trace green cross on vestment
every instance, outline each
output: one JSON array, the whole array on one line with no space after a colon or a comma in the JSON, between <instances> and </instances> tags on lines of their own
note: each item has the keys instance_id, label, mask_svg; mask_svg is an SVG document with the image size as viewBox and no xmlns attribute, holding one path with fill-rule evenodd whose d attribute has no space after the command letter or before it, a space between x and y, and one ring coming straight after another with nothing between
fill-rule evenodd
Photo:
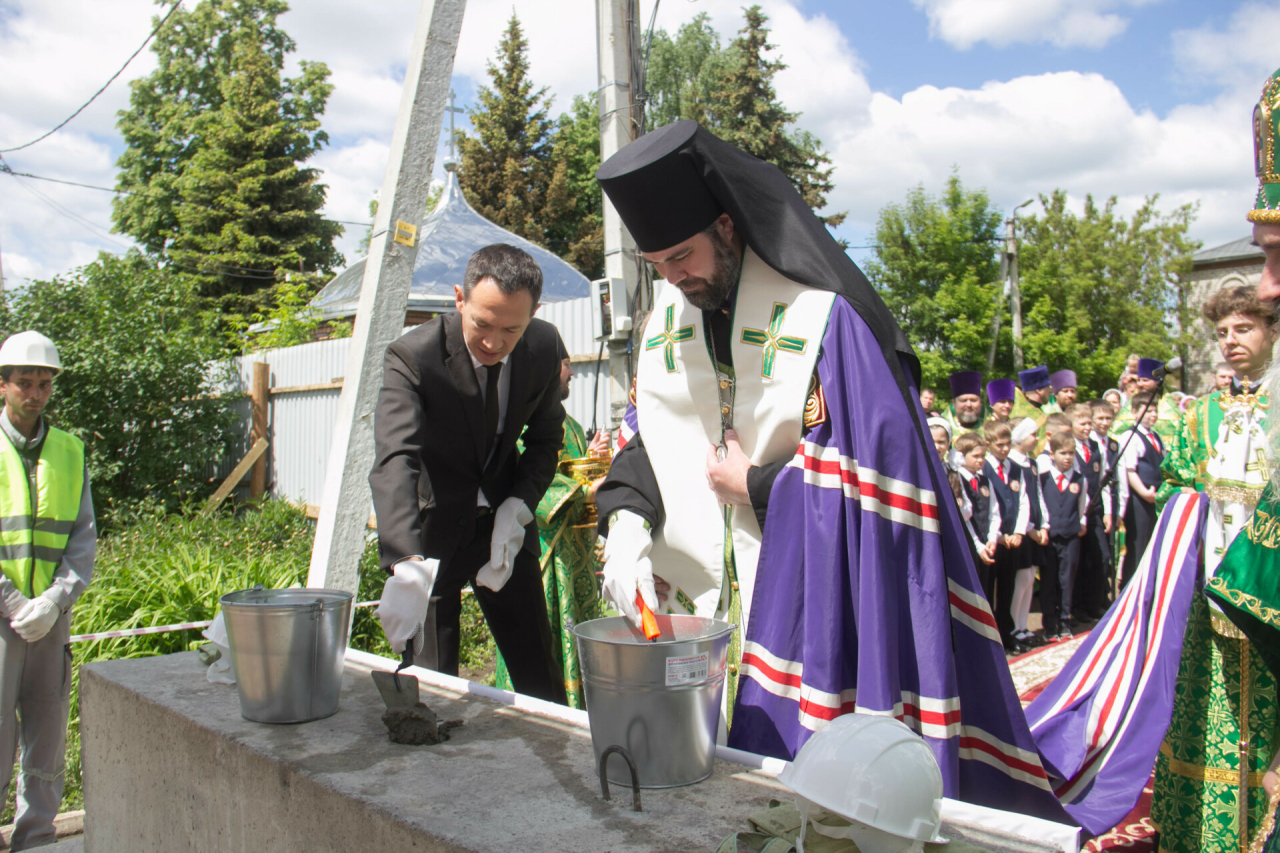
<instances>
[{"instance_id":1,"label":"green cross on vestment","mask_svg":"<svg viewBox=\"0 0 1280 853\"><path fill-rule=\"evenodd\" d=\"M695 326L689 325L674 329L674 319L675 310L673 305L668 305L665 312L665 328L663 332L646 340L645 350L651 350L661 346L665 347L664 357L668 372L676 372L674 349L674 344L691 340L695 337Z\"/></svg>"},{"instance_id":2,"label":"green cross on vestment","mask_svg":"<svg viewBox=\"0 0 1280 853\"><path fill-rule=\"evenodd\" d=\"M767 379L772 379L775 358L778 350L799 354L804 354L808 342L801 338L781 335L780 333L786 310L785 303L774 303L768 330L744 328L741 337L742 343L763 347L762 376Z\"/></svg>"}]
</instances>

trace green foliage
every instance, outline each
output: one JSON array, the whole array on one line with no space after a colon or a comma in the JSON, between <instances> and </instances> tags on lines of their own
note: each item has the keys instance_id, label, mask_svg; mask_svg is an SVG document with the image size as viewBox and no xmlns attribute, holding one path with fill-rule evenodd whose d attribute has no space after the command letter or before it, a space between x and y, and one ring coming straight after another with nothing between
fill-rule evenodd
<instances>
[{"instance_id":1,"label":"green foliage","mask_svg":"<svg viewBox=\"0 0 1280 853\"><path fill-rule=\"evenodd\" d=\"M1059 190L1040 198L1041 214L1018 218L1024 365L1075 370L1085 399L1113 386L1129 352L1164 359L1188 345L1191 326L1186 294L1178 277L1190 271L1197 244L1186 236L1197 209L1189 204L1161 214L1152 196L1128 219L1118 214L1114 196L1100 207L1088 196L1081 216L1068 210L1066 192ZM953 173L940 197L930 196L922 186L909 191L905 204L890 204L881 211L876 233L875 259L866 265L866 272L917 349L926 386L945 389L947 376L956 370L977 369L996 377L1014 375L1010 310L998 278L1002 216L982 190L967 190ZM994 369L985 370L994 311L1002 312Z\"/></svg>"},{"instance_id":2,"label":"green foliage","mask_svg":"<svg viewBox=\"0 0 1280 853\"><path fill-rule=\"evenodd\" d=\"M945 389L947 378L953 371L969 369L984 370L990 339L990 326L1001 284L997 282L1000 212L992 206L984 190L966 190L958 175L952 174L940 198L928 194L922 185L909 190L905 204L889 204L881 211L877 225L875 259L865 266L866 272L898 322L907 333L921 361L924 386Z\"/></svg>"},{"instance_id":3,"label":"green foliage","mask_svg":"<svg viewBox=\"0 0 1280 853\"><path fill-rule=\"evenodd\" d=\"M768 43L768 18L757 4L744 9L744 25L737 38L724 48L704 12L682 26L673 40L665 31L655 32L647 79L646 123L650 129L681 119L692 119L743 150L778 166L785 173L810 207L817 212L826 206L826 197L832 190L830 159L815 136L794 126L800 114L788 111L778 98L772 79L787 65L766 55L775 47ZM846 213L833 213L822 218L829 226L837 226L845 219Z\"/></svg>"},{"instance_id":4,"label":"green foliage","mask_svg":"<svg viewBox=\"0 0 1280 853\"><path fill-rule=\"evenodd\" d=\"M540 244L544 243L546 195L553 171L551 162L553 121L548 117L550 102L546 87L535 89L528 73L527 43L514 11L499 47L496 61L487 65L492 88L481 86L476 94L479 105L468 112L476 135L458 132L460 155L459 181L469 203L485 218L524 238Z\"/></svg>"},{"instance_id":5,"label":"green foliage","mask_svg":"<svg viewBox=\"0 0 1280 853\"><path fill-rule=\"evenodd\" d=\"M602 191L594 176L601 164L598 101L594 98L574 96L571 111L559 117L554 138L552 160L555 166L547 192L547 209L556 215L545 223L545 239L550 248L589 278L594 279L604 276L602 200Z\"/></svg>"},{"instance_id":6,"label":"green foliage","mask_svg":"<svg viewBox=\"0 0 1280 853\"><path fill-rule=\"evenodd\" d=\"M272 288L271 295L274 306L267 312L253 314L253 322L265 324L266 328L258 333L244 332L244 352L259 352L309 343L316 339L316 332L321 322L321 312L308 304L315 292L311 284L302 276L288 276Z\"/></svg>"},{"instance_id":7,"label":"green foliage","mask_svg":"<svg viewBox=\"0 0 1280 853\"><path fill-rule=\"evenodd\" d=\"M234 314L258 307L257 294L275 280L277 269L328 271L343 262L332 243L342 227L319 216L327 188L318 182L318 170L299 166L328 141L319 120L331 89L324 64L301 61L299 77L283 78L281 72L294 43L275 22L289 7L281 0L202 0L193 10L178 10L151 44L159 65L150 76L133 82L130 109L120 113L118 125L127 147L119 159L118 189L128 192L113 200L115 227L151 251L199 273L203 294Z\"/></svg>"},{"instance_id":8,"label":"green foliage","mask_svg":"<svg viewBox=\"0 0 1280 853\"><path fill-rule=\"evenodd\" d=\"M1116 212L1117 198L1111 197L1100 207L1087 195L1082 217L1068 211L1066 193L1057 189L1049 196L1040 195L1042 215L1019 221L1024 236L1019 252L1024 325L1023 347L1028 365L1047 363L1054 369L1075 369L1081 386L1096 394L1114 385L1129 352L1166 360L1189 343L1190 318L1178 279L1192 269L1192 256L1201 245L1187 237L1197 206L1184 205L1167 214L1157 211L1157 196L1149 197L1128 221Z\"/></svg>"},{"instance_id":9,"label":"green foliage","mask_svg":"<svg viewBox=\"0 0 1280 853\"><path fill-rule=\"evenodd\" d=\"M480 105L469 112L475 136L458 131L460 158L458 180L469 203L484 217L530 241L550 249L591 278L603 275L602 197L594 175L600 164L598 109L595 98L575 97L571 110L553 122L549 117L551 100L545 87L535 89L529 74L526 40L514 12L499 47L497 58L487 69L493 88L481 87L476 95Z\"/></svg>"},{"instance_id":10,"label":"green foliage","mask_svg":"<svg viewBox=\"0 0 1280 853\"><path fill-rule=\"evenodd\" d=\"M231 396L213 397L231 365L212 370L208 367L224 353L214 317L201 309L196 282L189 276L155 266L136 252L123 257L106 255L64 277L32 283L28 288L3 294L3 327L11 332L34 328L57 344L64 369L57 378L48 415L52 423L84 440L99 526L110 528L116 515L145 500L156 501L171 510L202 496L210 489L205 468L226 453L239 422Z\"/></svg>"}]
</instances>

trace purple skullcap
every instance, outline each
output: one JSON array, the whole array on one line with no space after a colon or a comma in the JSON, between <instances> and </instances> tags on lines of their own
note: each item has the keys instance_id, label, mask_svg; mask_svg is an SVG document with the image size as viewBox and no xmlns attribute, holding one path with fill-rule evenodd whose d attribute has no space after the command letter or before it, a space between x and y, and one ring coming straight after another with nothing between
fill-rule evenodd
<instances>
[{"instance_id":1,"label":"purple skullcap","mask_svg":"<svg viewBox=\"0 0 1280 853\"><path fill-rule=\"evenodd\" d=\"M1010 401L1014 400L1016 396L1015 392L1016 388L1014 381L1011 379L997 379L987 383L987 392L988 402L992 404L1004 401Z\"/></svg>"},{"instance_id":2,"label":"purple skullcap","mask_svg":"<svg viewBox=\"0 0 1280 853\"><path fill-rule=\"evenodd\" d=\"M1071 370L1059 370L1050 375L1050 383L1052 390L1055 394L1065 388L1075 388L1079 386L1075 372Z\"/></svg>"},{"instance_id":3,"label":"purple skullcap","mask_svg":"<svg viewBox=\"0 0 1280 853\"><path fill-rule=\"evenodd\" d=\"M1025 370L1019 372L1018 376L1021 387L1024 392L1033 391L1049 386L1051 384L1048 370L1045 365Z\"/></svg>"},{"instance_id":4,"label":"purple skullcap","mask_svg":"<svg viewBox=\"0 0 1280 853\"><path fill-rule=\"evenodd\" d=\"M980 396L982 391L982 374L977 371L959 371L950 375L949 382L953 399L963 395L971 394Z\"/></svg>"}]
</instances>

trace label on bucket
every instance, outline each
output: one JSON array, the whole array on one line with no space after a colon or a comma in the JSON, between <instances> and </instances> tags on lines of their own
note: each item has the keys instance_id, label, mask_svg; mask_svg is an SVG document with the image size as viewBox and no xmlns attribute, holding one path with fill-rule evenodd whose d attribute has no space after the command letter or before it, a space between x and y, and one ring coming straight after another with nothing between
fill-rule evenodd
<instances>
[{"instance_id":1,"label":"label on bucket","mask_svg":"<svg viewBox=\"0 0 1280 853\"><path fill-rule=\"evenodd\" d=\"M666 675L665 682L666 686L674 686L707 679L709 672L709 653L703 653L698 655L666 658Z\"/></svg>"}]
</instances>

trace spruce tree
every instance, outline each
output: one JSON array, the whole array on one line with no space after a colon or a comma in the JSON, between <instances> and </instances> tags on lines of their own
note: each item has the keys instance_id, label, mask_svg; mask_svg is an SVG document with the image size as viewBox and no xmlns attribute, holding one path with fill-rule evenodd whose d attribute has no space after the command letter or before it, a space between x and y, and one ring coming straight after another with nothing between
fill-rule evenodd
<instances>
[{"instance_id":1,"label":"spruce tree","mask_svg":"<svg viewBox=\"0 0 1280 853\"><path fill-rule=\"evenodd\" d=\"M734 57L722 75L714 99L718 135L750 154L777 165L790 179L812 210L820 210L826 206L826 195L832 191L830 158L823 151L819 140L807 131L789 129L800 115L786 110L777 97L773 77L787 66L780 60L770 60L764 55L776 47L768 43L767 17L757 4L744 10L745 24L729 48ZM839 225L845 218L845 212L822 217L829 226Z\"/></svg>"},{"instance_id":2,"label":"spruce tree","mask_svg":"<svg viewBox=\"0 0 1280 853\"><path fill-rule=\"evenodd\" d=\"M545 233L548 247L588 277L594 279L604 276L602 202L602 191L594 176L601 164L598 101L594 96L575 96L571 111L558 118L552 157L554 169L547 191Z\"/></svg>"},{"instance_id":3,"label":"spruce tree","mask_svg":"<svg viewBox=\"0 0 1280 853\"><path fill-rule=\"evenodd\" d=\"M550 103L546 87L535 89L528 73L527 43L514 11L498 49L496 61L487 65L492 87L480 87L477 94L479 106L468 111L475 135L459 132L460 165L457 176L468 202L485 218L528 240L544 246L546 240L544 216L547 190L554 173L552 162L552 120L547 117Z\"/></svg>"},{"instance_id":4,"label":"spruce tree","mask_svg":"<svg viewBox=\"0 0 1280 853\"><path fill-rule=\"evenodd\" d=\"M327 188L318 182L318 171L300 166L328 141L319 120L331 89L325 65L303 61L297 78L282 78L284 59L296 46L275 20L289 8L283 0L202 0L192 10L178 10L152 43L159 65L151 75L133 82L130 109L121 112L117 124L127 145L118 162L117 188L124 191L112 204L115 229L131 236L149 252L201 276L202 292L234 312L258 305L280 269L328 272L343 261L332 245L341 227L319 216Z\"/></svg>"}]
</instances>

